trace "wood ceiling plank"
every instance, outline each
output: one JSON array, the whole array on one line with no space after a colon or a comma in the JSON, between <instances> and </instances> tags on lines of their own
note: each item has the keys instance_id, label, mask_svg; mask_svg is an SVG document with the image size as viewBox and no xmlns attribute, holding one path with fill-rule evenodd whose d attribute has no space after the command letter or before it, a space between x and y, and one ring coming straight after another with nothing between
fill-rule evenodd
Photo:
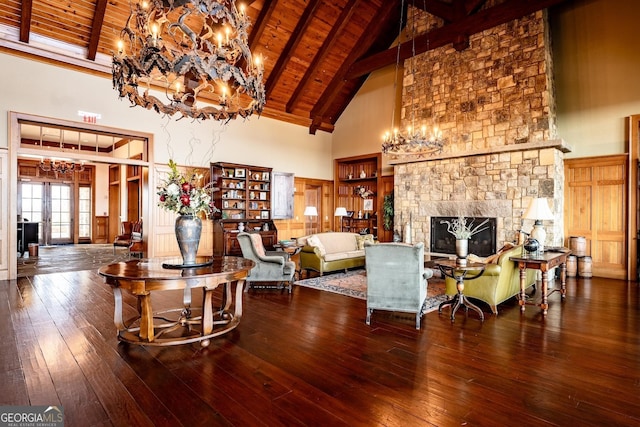
<instances>
[{"instance_id":1,"label":"wood ceiling plank","mask_svg":"<svg viewBox=\"0 0 640 427\"><path fill-rule=\"evenodd\" d=\"M379 23L384 22L384 18L392 14L393 10L399 8L400 0L388 0L383 3L372 20L364 31L353 49L326 89L322 94L312 110L310 115L312 122L310 129L310 133L314 134L324 120L325 113L330 107L330 105L339 93L344 83L345 78L352 64L365 53L373 43L383 27Z\"/></svg>"},{"instance_id":2,"label":"wood ceiling plank","mask_svg":"<svg viewBox=\"0 0 640 427\"><path fill-rule=\"evenodd\" d=\"M298 102L300 97L307 85L311 80L312 76L317 70L318 65L323 61L325 57L332 48L337 40L338 35L341 34L345 27L347 26L351 16L358 9L355 7L357 0L349 0L343 9L340 15L328 34L323 44L316 54L314 58L293 93L285 108L286 112L291 113Z\"/></svg>"},{"instance_id":3,"label":"wood ceiling plank","mask_svg":"<svg viewBox=\"0 0 640 427\"><path fill-rule=\"evenodd\" d=\"M310 0L306 7L293 32L280 55L265 84L265 90L268 97L280 77L293 52L301 40L306 28L309 26L311 20L313 19L314 13L319 3L319 0Z\"/></svg>"}]
</instances>

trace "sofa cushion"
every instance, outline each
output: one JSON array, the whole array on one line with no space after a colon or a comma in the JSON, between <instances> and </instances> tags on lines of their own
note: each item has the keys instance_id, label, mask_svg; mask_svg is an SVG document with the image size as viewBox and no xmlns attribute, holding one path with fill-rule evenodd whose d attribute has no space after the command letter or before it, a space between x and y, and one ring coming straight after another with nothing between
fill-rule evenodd
<instances>
[{"instance_id":1,"label":"sofa cushion","mask_svg":"<svg viewBox=\"0 0 640 427\"><path fill-rule=\"evenodd\" d=\"M375 243L374 238L374 236L370 234L365 234L367 235L360 235L356 236L357 248L359 250L364 250L365 242L371 243Z\"/></svg>"},{"instance_id":2,"label":"sofa cushion","mask_svg":"<svg viewBox=\"0 0 640 427\"><path fill-rule=\"evenodd\" d=\"M338 232L328 232L314 235L321 241L327 254L331 253L351 251L352 250L357 250L356 233Z\"/></svg>"},{"instance_id":3,"label":"sofa cushion","mask_svg":"<svg viewBox=\"0 0 640 427\"><path fill-rule=\"evenodd\" d=\"M365 255L364 250L354 250L352 251L341 252L331 253L327 253L324 257L325 261L329 262L332 261L347 259L353 258L364 257Z\"/></svg>"},{"instance_id":4,"label":"sofa cushion","mask_svg":"<svg viewBox=\"0 0 640 427\"><path fill-rule=\"evenodd\" d=\"M321 256L323 257L326 255L326 251L324 246L322 242L320 240L317 235L311 235L313 236L309 236L306 240L307 245L312 246L318 248L318 252L319 251Z\"/></svg>"}]
</instances>

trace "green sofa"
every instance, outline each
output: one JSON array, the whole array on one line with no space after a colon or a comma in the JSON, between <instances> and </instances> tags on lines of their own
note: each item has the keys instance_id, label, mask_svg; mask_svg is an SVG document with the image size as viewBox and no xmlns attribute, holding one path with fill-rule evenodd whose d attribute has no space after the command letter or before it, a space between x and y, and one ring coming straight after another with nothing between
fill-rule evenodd
<instances>
[{"instance_id":1,"label":"green sofa","mask_svg":"<svg viewBox=\"0 0 640 427\"><path fill-rule=\"evenodd\" d=\"M365 257L364 242L367 241L373 244L374 240L372 235L363 236L356 233L342 232L324 232L298 239L298 242L304 245L300 253L300 267L301 271L315 270L322 275L326 272L342 270L346 270L350 268L361 267L365 266Z\"/></svg>"},{"instance_id":2,"label":"green sofa","mask_svg":"<svg viewBox=\"0 0 640 427\"><path fill-rule=\"evenodd\" d=\"M476 279L464 281L464 292L465 296L486 302L490 307L493 313L498 314L497 305L520 293L520 271L517 266L517 264L509 259L510 257L522 254L522 246L516 246L501 253L495 263L488 263L486 268L482 275ZM456 280L448 277L445 279L446 287L446 294L452 296L457 294ZM528 269L526 273L526 282L525 289L535 284L536 276L536 270ZM470 276L474 272L469 272Z\"/></svg>"}]
</instances>

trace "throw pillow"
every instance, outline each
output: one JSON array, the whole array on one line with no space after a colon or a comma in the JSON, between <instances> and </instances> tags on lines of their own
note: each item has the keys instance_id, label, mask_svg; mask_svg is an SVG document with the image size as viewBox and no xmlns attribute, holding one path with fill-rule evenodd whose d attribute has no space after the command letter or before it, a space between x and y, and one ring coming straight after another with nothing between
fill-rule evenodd
<instances>
[{"instance_id":1,"label":"throw pillow","mask_svg":"<svg viewBox=\"0 0 640 427\"><path fill-rule=\"evenodd\" d=\"M251 238L254 249L256 253L259 257L264 257L265 255L265 251L262 240L261 235L258 233L249 233L250 238Z\"/></svg>"},{"instance_id":2,"label":"throw pillow","mask_svg":"<svg viewBox=\"0 0 640 427\"><path fill-rule=\"evenodd\" d=\"M326 252L326 251L320 240L316 235L313 235L308 238L307 239L307 245L315 247L317 247L319 251L321 256L325 256Z\"/></svg>"},{"instance_id":3,"label":"throw pillow","mask_svg":"<svg viewBox=\"0 0 640 427\"><path fill-rule=\"evenodd\" d=\"M360 250L364 250L365 242L370 242L368 243L374 244L375 242L373 236L374 235L368 234L366 235L358 235L356 236L357 244L357 249Z\"/></svg>"}]
</instances>

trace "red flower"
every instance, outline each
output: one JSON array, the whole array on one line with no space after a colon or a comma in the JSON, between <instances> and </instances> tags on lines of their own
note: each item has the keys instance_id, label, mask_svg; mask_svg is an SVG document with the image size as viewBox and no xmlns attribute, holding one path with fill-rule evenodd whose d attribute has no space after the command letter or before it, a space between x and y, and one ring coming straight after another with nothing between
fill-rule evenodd
<instances>
[{"instance_id":1,"label":"red flower","mask_svg":"<svg viewBox=\"0 0 640 427\"><path fill-rule=\"evenodd\" d=\"M190 204L190 196L187 194L183 194L180 198L181 203L185 206L189 206Z\"/></svg>"},{"instance_id":2,"label":"red flower","mask_svg":"<svg viewBox=\"0 0 640 427\"><path fill-rule=\"evenodd\" d=\"M165 202L166 198L166 197L164 194L160 196L160 200L161 202Z\"/></svg>"},{"instance_id":3,"label":"red flower","mask_svg":"<svg viewBox=\"0 0 640 427\"><path fill-rule=\"evenodd\" d=\"M182 184L182 191L186 193L189 193L191 189L191 184L187 182L183 183Z\"/></svg>"}]
</instances>

